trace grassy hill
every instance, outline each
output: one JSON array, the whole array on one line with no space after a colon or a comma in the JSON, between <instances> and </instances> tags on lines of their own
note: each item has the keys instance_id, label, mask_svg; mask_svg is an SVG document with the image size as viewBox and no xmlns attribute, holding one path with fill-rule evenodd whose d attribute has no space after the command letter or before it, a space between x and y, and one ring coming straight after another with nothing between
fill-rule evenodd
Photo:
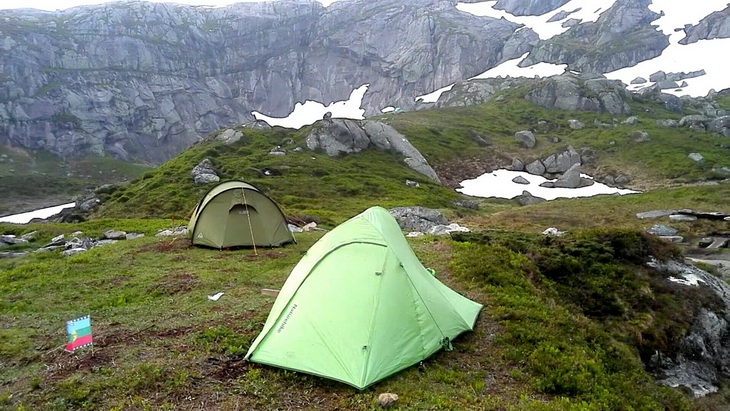
<instances>
[{"instance_id":1,"label":"grassy hill","mask_svg":"<svg viewBox=\"0 0 730 411\"><path fill-rule=\"evenodd\" d=\"M546 110L509 95L505 101L476 106L380 116L407 137L443 175L455 182L486 167L510 164L513 155L526 160L542 157L568 145L595 150L597 161L591 167L597 172L622 171L648 193L633 195L560 200L522 208L510 200L478 199L481 209L475 212L453 205L460 195L447 187L437 186L405 166L396 154L374 150L337 158L306 150L299 151L310 128L294 131L277 128L267 131L238 128L245 136L236 144L226 145L213 139L199 143L172 160L107 193L101 210L88 222L73 224L0 225L0 232L19 235L37 230L32 244L8 247L13 251L45 245L53 236L80 231L95 238L110 228L146 234L144 238L108 245L66 258L56 252L34 253L20 259L0 259L0 409L377 409L376 396L383 391L399 394L395 409L620 410L714 410L729 403L730 390L726 384L716 396L693 401L685 391L658 386L641 361L652 350L670 348L688 328L688 314L702 306L717 306L717 300L701 291L671 286L643 267L649 255L662 259L679 256L683 250L641 233L655 222L635 219L636 211L687 208L729 212L730 184L684 185L717 179L712 165L730 166L726 138L695 131L655 127L655 119L678 117L650 103L635 102L640 119L638 125L594 126L592 122L615 123L605 115ZM278 202L287 216L316 221L328 229L370 206L420 205L440 209L455 221L476 231L467 235L408 239L419 257L447 285L484 305L475 330L454 340L454 351L442 352L361 392L321 378L241 361L244 354L260 330L274 299L261 293L261 288L279 289L293 267L323 232L297 234L298 244L275 249L222 251L191 247L187 238L154 237L157 230L186 222L189 211L209 187L194 186L189 170L209 157L223 179L238 178L252 182ZM88 314L93 318L95 346L72 355L62 351L65 320ZM677 229L691 241L710 232L730 232L727 222L676 223ZM513 140L514 131L535 128L539 143L534 150L523 149ZM553 241L539 233L550 225L570 233ZM634 144L632 134L640 129L650 133L652 141ZM278 144L290 151L286 156L269 156L268 151ZM586 123L586 129L572 130L566 124L573 117ZM688 152L699 152L707 159L702 165L687 159ZM205 296L224 291L220 301L209 301ZM405 179L417 180L421 187L406 187ZM548 137L558 136L561 143L550 143Z\"/></svg>"}]
</instances>

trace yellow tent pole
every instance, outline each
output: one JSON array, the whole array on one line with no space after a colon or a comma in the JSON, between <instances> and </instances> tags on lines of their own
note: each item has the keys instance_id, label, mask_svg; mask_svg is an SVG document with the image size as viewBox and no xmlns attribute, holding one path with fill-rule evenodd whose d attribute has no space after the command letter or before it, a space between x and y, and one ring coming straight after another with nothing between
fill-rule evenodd
<instances>
[{"instance_id":1,"label":"yellow tent pole","mask_svg":"<svg viewBox=\"0 0 730 411\"><path fill-rule=\"evenodd\" d=\"M246 205L246 209L247 221L248 221L251 238L254 252L255 255L258 256L256 247L255 240L251 223L250 215L250 211L248 205L245 194L245 189L242 187L241 189L244 202L245 207Z\"/></svg>"}]
</instances>

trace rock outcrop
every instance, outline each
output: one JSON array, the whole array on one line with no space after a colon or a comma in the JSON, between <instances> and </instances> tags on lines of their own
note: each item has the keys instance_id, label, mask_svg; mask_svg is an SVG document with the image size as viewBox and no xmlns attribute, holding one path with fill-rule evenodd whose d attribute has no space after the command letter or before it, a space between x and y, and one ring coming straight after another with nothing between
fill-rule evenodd
<instances>
[{"instance_id":1,"label":"rock outcrop","mask_svg":"<svg viewBox=\"0 0 730 411\"><path fill-rule=\"evenodd\" d=\"M541 41L524 61L519 64L525 67L542 61L558 64L568 64L569 68L584 72L596 72L605 73L636 64L641 61L648 60L658 56L669 44L668 38L650 24L660 16L649 9L650 0L617 0L610 8L600 15L597 21L573 26L566 32L550 39Z\"/></svg>"},{"instance_id":2,"label":"rock outcrop","mask_svg":"<svg viewBox=\"0 0 730 411\"><path fill-rule=\"evenodd\" d=\"M609 80L599 74L574 75L568 73L550 77L535 85L525 96L526 100L547 108L555 108L564 110L606 112L616 115L631 115L631 109L625 101L630 101L631 96L626 90L624 84L619 81Z\"/></svg>"},{"instance_id":3,"label":"rock outcrop","mask_svg":"<svg viewBox=\"0 0 730 411\"><path fill-rule=\"evenodd\" d=\"M405 137L390 126L380 122L367 120L363 121L343 119L332 119L319 121L306 139L307 147L311 150L323 150L328 156L334 156L359 152L371 146L383 150L392 150L399 153L404 157L404 161L409 167L436 182L440 183L439 177L423 156Z\"/></svg>"},{"instance_id":4,"label":"rock outcrop","mask_svg":"<svg viewBox=\"0 0 730 411\"><path fill-rule=\"evenodd\" d=\"M688 44L696 42L702 39L730 38L730 6L721 11L714 12L703 19L696 25L685 28L685 32L687 35L684 39L680 40L680 44Z\"/></svg>"}]
</instances>

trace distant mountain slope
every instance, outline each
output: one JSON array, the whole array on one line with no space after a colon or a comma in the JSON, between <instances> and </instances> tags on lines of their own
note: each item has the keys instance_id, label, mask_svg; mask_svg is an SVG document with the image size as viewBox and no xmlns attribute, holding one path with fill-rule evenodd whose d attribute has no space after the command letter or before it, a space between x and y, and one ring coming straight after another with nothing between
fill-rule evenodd
<instances>
[{"instance_id":1,"label":"distant mountain slope","mask_svg":"<svg viewBox=\"0 0 730 411\"><path fill-rule=\"evenodd\" d=\"M273 117L286 116L299 101L314 100L326 103L346 99L354 89L369 84L361 105L368 117L389 106L413 110L416 97L480 73L528 53L521 66L543 61L569 65L571 69L604 71L620 69L658 56L669 45L668 34L654 26L661 14L650 1L602 0L599 7L588 1L499 1L491 5L507 14L507 18L483 17L464 12L456 0L352 0L337 2L326 8L311 0L286 0L263 3L241 3L220 9L142 2L112 3L53 12L0 9L0 143L31 150L45 150L63 157L82 154L107 155L121 159L163 163L214 130L252 120L252 110ZM718 12L687 29L687 42L727 36L727 11ZM547 22L565 32L549 39L541 34Z\"/></svg>"}]
</instances>

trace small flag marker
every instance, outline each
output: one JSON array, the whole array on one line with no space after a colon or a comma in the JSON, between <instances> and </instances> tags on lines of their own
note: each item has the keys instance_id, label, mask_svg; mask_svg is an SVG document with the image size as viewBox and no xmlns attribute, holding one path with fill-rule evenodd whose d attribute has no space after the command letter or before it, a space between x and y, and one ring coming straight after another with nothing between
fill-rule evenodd
<instances>
[{"instance_id":1,"label":"small flag marker","mask_svg":"<svg viewBox=\"0 0 730 411\"><path fill-rule=\"evenodd\" d=\"M73 352L77 349L91 346L93 342L92 339L91 323L89 315L72 320L67 321L66 325L68 337L68 343L65 348L66 351Z\"/></svg>"}]
</instances>

